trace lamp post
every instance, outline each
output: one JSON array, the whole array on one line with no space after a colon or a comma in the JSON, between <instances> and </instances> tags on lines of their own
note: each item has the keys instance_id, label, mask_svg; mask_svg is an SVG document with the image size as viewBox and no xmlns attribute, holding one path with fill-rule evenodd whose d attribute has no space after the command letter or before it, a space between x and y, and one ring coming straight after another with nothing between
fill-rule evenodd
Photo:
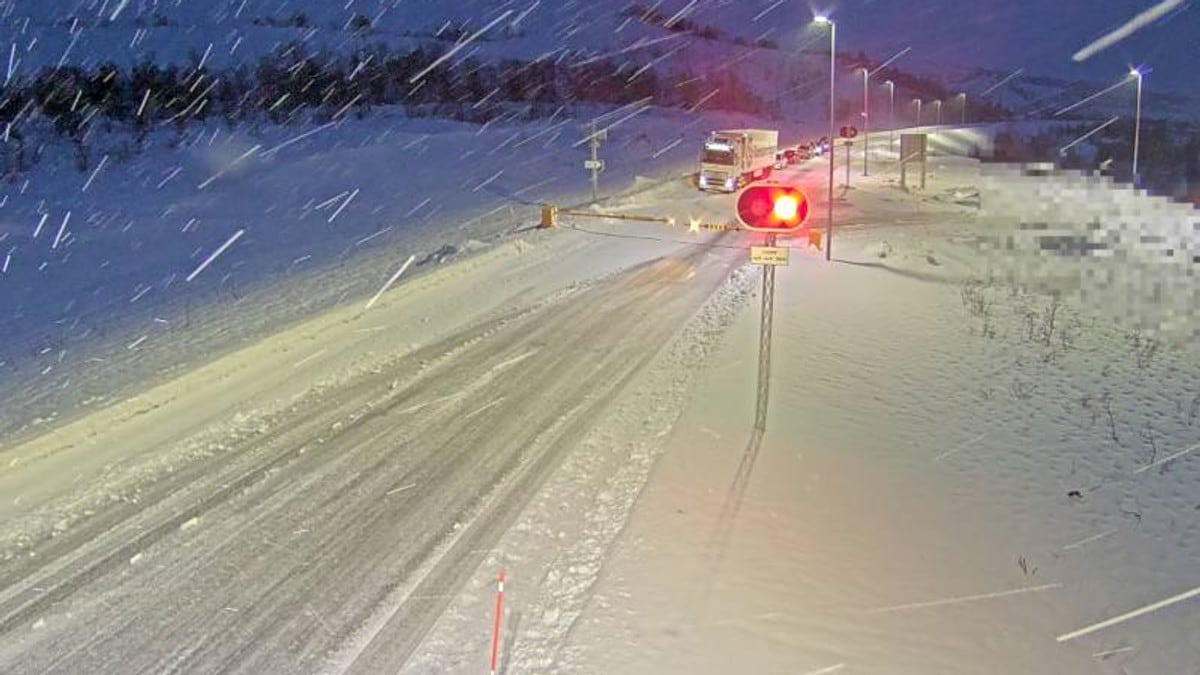
<instances>
[{"instance_id":1,"label":"lamp post","mask_svg":"<svg viewBox=\"0 0 1200 675\"><path fill-rule=\"evenodd\" d=\"M966 121L967 96L966 92L961 92L957 95L961 98L961 117L960 124L965 125Z\"/></svg>"},{"instance_id":2,"label":"lamp post","mask_svg":"<svg viewBox=\"0 0 1200 675\"><path fill-rule=\"evenodd\" d=\"M942 102L940 99L933 102L937 107L935 119L935 124L940 126L941 122L941 112Z\"/></svg>"},{"instance_id":3,"label":"lamp post","mask_svg":"<svg viewBox=\"0 0 1200 675\"><path fill-rule=\"evenodd\" d=\"M827 205L827 216L825 248L825 257L827 261L831 259L834 191L834 151L833 144L835 136L834 130L835 122L835 87L836 65L836 24L828 16L819 15L813 18L815 23L829 26L830 32L830 54L829 133L829 167Z\"/></svg>"},{"instance_id":4,"label":"lamp post","mask_svg":"<svg viewBox=\"0 0 1200 675\"><path fill-rule=\"evenodd\" d=\"M921 126L921 114L922 102L920 98L912 100L916 106L916 122L915 126Z\"/></svg>"},{"instance_id":5,"label":"lamp post","mask_svg":"<svg viewBox=\"0 0 1200 675\"><path fill-rule=\"evenodd\" d=\"M887 80L883 84L889 88L889 150L894 152L894 135L895 129L894 106L894 102L895 86L893 81Z\"/></svg>"},{"instance_id":6,"label":"lamp post","mask_svg":"<svg viewBox=\"0 0 1200 675\"><path fill-rule=\"evenodd\" d=\"M1138 160L1140 136L1140 126L1141 104L1142 84L1143 74L1139 69L1135 68L1130 70L1130 76L1136 78L1137 91L1136 98L1135 128L1134 133L1132 171L1133 182L1136 187L1138 181Z\"/></svg>"},{"instance_id":7,"label":"lamp post","mask_svg":"<svg viewBox=\"0 0 1200 675\"><path fill-rule=\"evenodd\" d=\"M863 138L863 152L864 176L868 176L869 114L869 72L867 68L863 66L862 70L863 76L863 110L862 114L864 131Z\"/></svg>"}]
</instances>

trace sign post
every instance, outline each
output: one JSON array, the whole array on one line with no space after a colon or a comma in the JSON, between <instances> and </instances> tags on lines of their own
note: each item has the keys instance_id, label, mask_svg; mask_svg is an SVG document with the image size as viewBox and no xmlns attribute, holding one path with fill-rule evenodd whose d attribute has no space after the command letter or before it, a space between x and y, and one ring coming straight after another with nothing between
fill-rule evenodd
<instances>
[{"instance_id":1,"label":"sign post","mask_svg":"<svg viewBox=\"0 0 1200 675\"><path fill-rule=\"evenodd\" d=\"M604 161L598 158L598 153L599 145L602 140L606 140L607 134L607 130L597 130L594 120L591 124L591 132L589 137L590 143L590 159L585 161L584 168L591 171L592 202L596 202L598 198L598 176L600 172L604 170Z\"/></svg>"},{"instance_id":2,"label":"sign post","mask_svg":"<svg viewBox=\"0 0 1200 675\"><path fill-rule=\"evenodd\" d=\"M907 189L907 167L910 162L919 162L921 169L921 189L924 190L926 186L927 162L927 134L919 133L902 133L901 138L900 156L901 184L902 188Z\"/></svg>"},{"instance_id":3,"label":"sign post","mask_svg":"<svg viewBox=\"0 0 1200 675\"><path fill-rule=\"evenodd\" d=\"M760 349L758 369L758 379L755 422L754 428L761 432L765 430L768 407L772 329L775 280L775 264L764 264L762 286L762 303L760 329ZM777 234L771 233L766 236L766 247L775 248Z\"/></svg>"},{"instance_id":4,"label":"sign post","mask_svg":"<svg viewBox=\"0 0 1200 675\"><path fill-rule=\"evenodd\" d=\"M775 268L780 265L787 265L789 249L776 246L777 233L796 233L807 219L809 208L807 197L798 189L781 185L751 186L738 197L737 210L739 220L751 231L765 233L765 246L751 246L751 262L763 266L759 364L756 409L754 429L760 433L765 431L769 393L771 343L775 281Z\"/></svg>"},{"instance_id":5,"label":"sign post","mask_svg":"<svg viewBox=\"0 0 1200 675\"><path fill-rule=\"evenodd\" d=\"M853 138L857 137L858 132L857 128L853 126L844 126L840 128L840 135L846 148L846 187L850 188L850 175L851 147L853 144ZM864 145L864 175L866 175L865 163L866 159L865 150L865 142Z\"/></svg>"}]
</instances>

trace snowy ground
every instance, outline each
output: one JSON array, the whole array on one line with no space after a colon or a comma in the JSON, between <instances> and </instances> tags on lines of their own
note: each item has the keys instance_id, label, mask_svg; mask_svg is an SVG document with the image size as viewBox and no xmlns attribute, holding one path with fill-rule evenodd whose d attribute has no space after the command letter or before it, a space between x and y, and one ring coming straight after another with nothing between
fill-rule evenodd
<instances>
[{"instance_id":1,"label":"snowy ground","mask_svg":"<svg viewBox=\"0 0 1200 675\"><path fill-rule=\"evenodd\" d=\"M770 420L762 438L751 435L758 342L757 271L742 262L753 237L578 218L549 233L500 224L485 252L405 278L368 311L358 302L336 308L126 398L3 451L0 510L0 666L10 672L147 672L202 668L280 672L372 672L405 661L405 673L478 672L487 664L495 574L508 574L502 658L504 672L1185 672L1200 667L1194 599L1060 643L1055 638L1197 587L1200 369L1186 325L1153 321L1179 312L1130 314L1122 277L1131 264L1175 293L1195 291L1194 263L1153 264L1170 235L1194 251L1193 213L1122 193L1116 219L1138 213L1157 229L1086 226L1074 242L1102 236L1113 255L1063 255L1021 226L1049 181L1059 181L1060 214L1085 212L1096 192L1072 188L1075 178L984 177L969 159L936 157L926 191L902 192L881 148L870 179L855 170L840 199L834 261L792 239L792 265L779 269ZM699 195L666 165L644 190L610 200L610 209L718 223L729 219L732 197ZM373 281L335 289L365 299L416 248L407 238L372 263ZM824 165L818 160L783 174L809 190L819 223ZM998 193L1030 208L979 214ZM90 373L117 375L128 387L147 380L98 363ZM282 315L250 300L267 328ZM242 185L286 178L266 171Z\"/></svg>"},{"instance_id":2,"label":"snowy ground","mask_svg":"<svg viewBox=\"0 0 1200 675\"><path fill-rule=\"evenodd\" d=\"M927 192L908 195L896 189L890 171L865 181L855 173L848 196L850 226L836 239L835 265L800 247L778 277L771 418L759 447L751 435L758 342L758 305L747 303L679 407L649 392L672 390L669 375L653 376L619 408L615 429L601 429L506 536L428 641L426 652L407 672L470 672L485 660L493 577L501 567L507 574L506 672L725 673L1190 672L1200 666L1196 599L1060 643L1055 638L1195 588L1200 547L1200 466L1192 453L1200 448L1200 368L1193 343L1160 341L1120 324L1124 288L1087 280L1092 259L1058 257L1059 276L1085 280L1058 302L988 278L1006 271L981 243L1021 232L1017 219L978 218L979 167L965 160L937 159ZM1009 168L1002 188L1021 205L1054 180L1068 193L1073 177L1030 183ZM1115 314L1081 311L1078 300L1108 293ZM1115 200L1161 212L1145 197L1121 194ZM1026 257L1019 257L1011 278L1030 282ZM1065 197L1060 221L1089 201ZM1145 220L1171 230L1174 220L1160 215ZM1128 264L1119 255L1109 271Z\"/></svg>"},{"instance_id":3,"label":"snowy ground","mask_svg":"<svg viewBox=\"0 0 1200 675\"><path fill-rule=\"evenodd\" d=\"M178 139L169 131L150 138L145 154L117 159L118 138L98 142L97 151L113 154L87 174L74 171L66 148L50 145L43 160L22 182L4 185L0 208L0 387L0 440L134 393L126 385L167 377L355 297L365 303L412 254L409 277L495 245L505 236L536 223L539 200L574 206L589 195L581 121L564 119L527 124L479 126L409 118L383 110L367 120L315 127L194 126ZM600 183L603 196L633 192L691 171L700 139L711 128L740 122L739 117L647 111L615 127L599 154L609 163ZM600 123L613 124L627 112L605 116Z\"/></svg>"}]
</instances>

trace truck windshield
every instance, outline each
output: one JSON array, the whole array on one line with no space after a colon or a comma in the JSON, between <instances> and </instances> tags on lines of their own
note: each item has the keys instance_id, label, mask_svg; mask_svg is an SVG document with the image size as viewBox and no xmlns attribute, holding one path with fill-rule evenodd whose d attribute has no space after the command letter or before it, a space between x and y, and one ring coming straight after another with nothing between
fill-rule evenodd
<instances>
[{"instance_id":1,"label":"truck windshield","mask_svg":"<svg viewBox=\"0 0 1200 675\"><path fill-rule=\"evenodd\" d=\"M701 162L711 164L732 165L734 164L732 151L726 150L721 150L706 148L703 153Z\"/></svg>"}]
</instances>

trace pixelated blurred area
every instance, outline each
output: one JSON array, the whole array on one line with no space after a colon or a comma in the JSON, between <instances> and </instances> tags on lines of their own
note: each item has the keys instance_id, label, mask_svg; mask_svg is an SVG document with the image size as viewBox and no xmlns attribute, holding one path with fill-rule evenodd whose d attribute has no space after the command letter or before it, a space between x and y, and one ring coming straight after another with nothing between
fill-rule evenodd
<instances>
[{"instance_id":1,"label":"pixelated blurred area","mask_svg":"<svg viewBox=\"0 0 1200 675\"><path fill-rule=\"evenodd\" d=\"M1199 336L1197 316L1200 305L1200 209L1115 182L1111 177L1076 171L1059 170L1049 163L984 164L980 176L980 219L987 232L982 246L992 273L1015 284L1077 301L1083 309L1116 318L1128 327L1152 332L1172 341L1187 341Z\"/></svg>"}]
</instances>

